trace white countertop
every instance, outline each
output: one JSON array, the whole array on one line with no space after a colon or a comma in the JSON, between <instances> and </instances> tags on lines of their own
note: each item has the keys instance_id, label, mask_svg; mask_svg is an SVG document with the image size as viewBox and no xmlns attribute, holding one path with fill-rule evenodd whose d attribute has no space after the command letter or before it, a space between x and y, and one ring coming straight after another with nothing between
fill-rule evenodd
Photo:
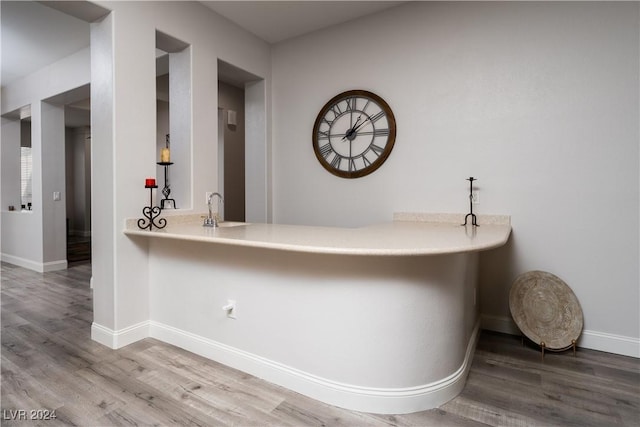
<instances>
[{"instance_id":1,"label":"white countertop","mask_svg":"<svg viewBox=\"0 0 640 427\"><path fill-rule=\"evenodd\" d=\"M128 220L124 231L125 235L183 240L311 253L328 254L392 256L432 255L479 251L499 247L505 244L510 234L511 228L508 216L478 217L479 227L459 225L464 221L464 215L452 214L396 214L394 221L357 228L347 228L255 223L222 223L219 228L203 227L200 215L176 216L167 216L167 225L164 229L142 230L137 227L137 219Z\"/></svg>"}]
</instances>

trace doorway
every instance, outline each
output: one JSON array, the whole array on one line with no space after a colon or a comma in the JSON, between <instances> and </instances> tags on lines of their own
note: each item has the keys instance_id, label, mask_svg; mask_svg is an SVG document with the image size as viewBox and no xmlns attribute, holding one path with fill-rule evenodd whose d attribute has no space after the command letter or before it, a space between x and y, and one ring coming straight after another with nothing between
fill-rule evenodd
<instances>
[{"instance_id":1,"label":"doorway","mask_svg":"<svg viewBox=\"0 0 640 427\"><path fill-rule=\"evenodd\" d=\"M90 98L85 98L65 106L65 168L66 210L67 262L68 266L91 262L91 153ZM88 86L85 90L89 90Z\"/></svg>"},{"instance_id":2,"label":"doorway","mask_svg":"<svg viewBox=\"0 0 640 427\"><path fill-rule=\"evenodd\" d=\"M229 221L237 221L244 222L246 217L245 212L245 141L244 118L244 89L219 81L218 86L219 107L218 112L218 157L219 169L218 184L224 194L223 213L223 219Z\"/></svg>"},{"instance_id":3,"label":"doorway","mask_svg":"<svg viewBox=\"0 0 640 427\"><path fill-rule=\"evenodd\" d=\"M225 202L223 207L224 219L232 221L269 222L266 207L268 181L266 169L265 98L264 80L260 77L222 60L218 59L218 134L219 143L218 164L220 187L223 191Z\"/></svg>"}]
</instances>

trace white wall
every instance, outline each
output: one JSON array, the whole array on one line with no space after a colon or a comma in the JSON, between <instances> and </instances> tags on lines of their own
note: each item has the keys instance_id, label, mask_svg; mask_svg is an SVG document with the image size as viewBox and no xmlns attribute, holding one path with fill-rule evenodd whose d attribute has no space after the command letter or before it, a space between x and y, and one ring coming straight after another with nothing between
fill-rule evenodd
<instances>
[{"instance_id":1,"label":"white wall","mask_svg":"<svg viewBox=\"0 0 640 427\"><path fill-rule=\"evenodd\" d=\"M536 3L416 2L276 45L273 49L273 222L353 226L389 220L395 211L468 212L468 176L476 177L481 199L474 212L512 215L513 234L507 247L481 256L481 304L490 328L509 330L508 290L517 275L536 268L559 275L575 291L585 314L585 331L581 344L587 347L639 354L639 136L638 123L639 3ZM386 163L371 176L345 181L326 172L316 160L311 145L311 128L320 109L332 96L349 89L367 89L385 98L395 113L398 129L395 147Z\"/></svg>"},{"instance_id":2,"label":"white wall","mask_svg":"<svg viewBox=\"0 0 640 427\"><path fill-rule=\"evenodd\" d=\"M40 202L42 206L40 210L42 222L43 256L45 269L50 269L53 264L60 269L66 269L67 265L66 254L66 220L65 145L64 105L57 105L42 101L36 105L32 104L32 132L36 141L40 142L40 150L34 150L33 164L41 167L33 167L34 194L41 194ZM59 198L53 197L57 193ZM36 191L40 186L40 192Z\"/></svg>"},{"instance_id":3,"label":"white wall","mask_svg":"<svg viewBox=\"0 0 640 427\"><path fill-rule=\"evenodd\" d=\"M265 43L195 2L98 2L113 12L101 22L92 24L92 121L93 165L94 187L92 228L94 261L94 338L115 348L127 343L117 340L121 332L149 319L148 293L147 242L126 237L122 232L126 218L141 218L142 207L148 204L149 190L144 189L144 179L156 173L156 81L155 64L156 30L189 45L190 57L191 128L189 134L190 155L185 161L189 163L191 177L188 199L193 201L193 211L205 211L204 193L217 187L217 63L218 58L266 79L270 78L269 48ZM174 159L173 171L179 166ZM181 214L189 209L180 209Z\"/></svg>"},{"instance_id":4,"label":"white wall","mask_svg":"<svg viewBox=\"0 0 640 427\"><path fill-rule=\"evenodd\" d=\"M269 80L245 83L245 203L245 222L273 222L273 192L272 171L271 108L263 108L264 104L269 105L271 97L271 85Z\"/></svg>"},{"instance_id":5,"label":"white wall","mask_svg":"<svg viewBox=\"0 0 640 427\"><path fill-rule=\"evenodd\" d=\"M3 118L2 135L3 190L2 201L2 260L38 271L45 271L66 268L66 231L64 131L64 106L45 101L90 82L90 48L85 48L2 88L1 111L3 115L17 110L25 106L31 105L33 168L33 212L8 211L8 205L20 206L19 200L10 200L6 197L15 197L15 193L9 192L5 196L5 189L12 185L19 189L19 175L5 173L5 168L16 159L13 155L5 157L5 150L20 144L11 131L11 121ZM61 201L53 201L53 192L61 192Z\"/></svg>"},{"instance_id":6,"label":"white wall","mask_svg":"<svg viewBox=\"0 0 640 427\"><path fill-rule=\"evenodd\" d=\"M192 90L191 71L191 59L192 51L189 47L178 52L169 54L170 58L169 63L170 72L169 77L169 118L169 128L171 151L171 162L176 163L170 167L171 196L176 202L176 206L182 209L193 209L195 203L201 203L202 198L193 199L190 192L193 187L193 176L190 172L193 156L193 151L191 147L192 135L191 136L192 122L191 95L198 90ZM209 146L215 141L209 140ZM212 115L212 119L218 115Z\"/></svg>"},{"instance_id":7,"label":"white wall","mask_svg":"<svg viewBox=\"0 0 640 427\"><path fill-rule=\"evenodd\" d=\"M218 58L266 79L247 88L247 97L268 103L259 121L247 124L247 139L262 135L265 143L254 149L248 139L248 169L259 170L268 179L247 181L247 221L273 217L275 222L354 226L390 219L393 211L466 212L468 176L476 176L480 195L477 213L511 214L514 231L507 247L481 255L482 310L495 329L508 329L508 288L519 273L538 268L556 273L574 289L586 315L583 345L616 352L626 341L638 352L639 256L638 3L411 3L268 48L266 44L197 3L100 2L116 13L92 27L93 111L94 183L94 241L94 288L96 322L115 332L148 317L138 301L146 299L146 275L139 272L146 261L146 247L121 235L124 218L139 216L148 194L138 183L155 172L155 30L160 30L192 46L193 119L192 137L192 198L196 210L204 192L216 187L217 63ZM311 129L321 106L336 93L357 87L379 93L392 106L398 123L397 143L388 161L372 175L356 180L343 180L327 173L318 163L311 148ZM2 90L2 114L89 82L88 49L66 58L67 68L55 64ZM42 218L34 224L6 211L3 177L2 252L7 251L7 232L24 229L42 236Z\"/></svg>"}]
</instances>

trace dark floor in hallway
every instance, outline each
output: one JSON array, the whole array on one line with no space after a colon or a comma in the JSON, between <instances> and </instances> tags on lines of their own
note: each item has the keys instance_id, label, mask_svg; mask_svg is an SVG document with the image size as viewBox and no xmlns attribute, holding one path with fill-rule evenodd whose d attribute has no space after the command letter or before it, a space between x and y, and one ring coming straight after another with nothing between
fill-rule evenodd
<instances>
[{"instance_id":1,"label":"dark floor in hallway","mask_svg":"<svg viewBox=\"0 0 640 427\"><path fill-rule=\"evenodd\" d=\"M91 261L91 237L87 237L67 236L67 261L69 266L74 266L80 263L85 263Z\"/></svg>"}]
</instances>

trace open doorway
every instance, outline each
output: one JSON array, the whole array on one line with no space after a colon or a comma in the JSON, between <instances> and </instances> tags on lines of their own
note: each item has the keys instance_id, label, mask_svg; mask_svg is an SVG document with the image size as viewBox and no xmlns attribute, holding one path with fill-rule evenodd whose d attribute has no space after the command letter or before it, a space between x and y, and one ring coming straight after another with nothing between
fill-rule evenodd
<instances>
[{"instance_id":1,"label":"open doorway","mask_svg":"<svg viewBox=\"0 0 640 427\"><path fill-rule=\"evenodd\" d=\"M65 168L66 210L67 260L69 266L91 262L91 155L90 98L86 98L65 105Z\"/></svg>"},{"instance_id":2,"label":"open doorway","mask_svg":"<svg viewBox=\"0 0 640 427\"><path fill-rule=\"evenodd\" d=\"M66 176L66 199L67 255L68 266L91 261L91 166L90 162L91 150L91 142L90 129L87 125L80 127L67 127L65 132Z\"/></svg>"},{"instance_id":3,"label":"open doorway","mask_svg":"<svg viewBox=\"0 0 640 427\"><path fill-rule=\"evenodd\" d=\"M223 213L223 220L245 222L245 154L244 107L244 88L235 86L219 81L218 86L219 107L218 122L218 147L219 169L218 183L224 194Z\"/></svg>"},{"instance_id":4,"label":"open doorway","mask_svg":"<svg viewBox=\"0 0 640 427\"><path fill-rule=\"evenodd\" d=\"M218 64L218 181L224 195L223 218L228 221L238 221L243 222L247 220L247 194L248 180L255 172L260 173L260 171L247 170L252 153L247 151L246 120L252 114L246 114L246 106L254 102L249 100L245 87L263 79L255 75L219 59Z\"/></svg>"},{"instance_id":5,"label":"open doorway","mask_svg":"<svg viewBox=\"0 0 640 427\"><path fill-rule=\"evenodd\" d=\"M64 106L64 171L64 192L61 199L65 201L65 241L66 249L67 265L72 266L79 263L87 263L91 261L91 122L90 99L90 83L62 93L46 100L53 104Z\"/></svg>"}]
</instances>

